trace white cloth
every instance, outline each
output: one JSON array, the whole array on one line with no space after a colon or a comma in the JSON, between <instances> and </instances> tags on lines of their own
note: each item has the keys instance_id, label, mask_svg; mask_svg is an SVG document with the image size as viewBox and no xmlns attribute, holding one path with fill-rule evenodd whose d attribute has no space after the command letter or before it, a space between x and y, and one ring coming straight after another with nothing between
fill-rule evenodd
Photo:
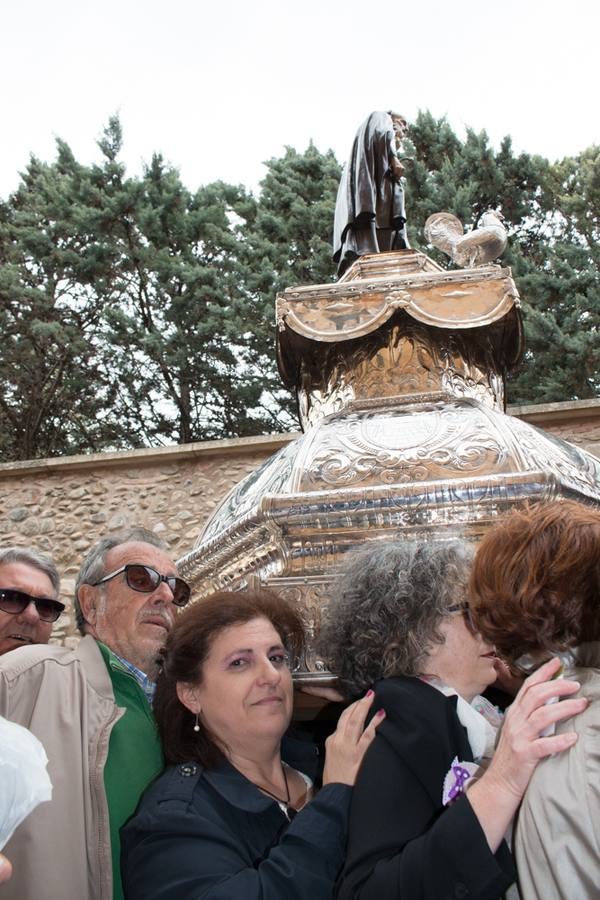
<instances>
[{"instance_id":1,"label":"white cloth","mask_svg":"<svg viewBox=\"0 0 600 900\"><path fill-rule=\"evenodd\" d=\"M480 764L485 760L489 761L494 753L498 732L502 724L502 714L484 697L477 695L470 703L465 700L452 688L433 677L422 677L426 681L446 696L457 696L457 714L460 722L467 731L468 738L475 762Z\"/></svg>"},{"instance_id":2,"label":"white cloth","mask_svg":"<svg viewBox=\"0 0 600 900\"><path fill-rule=\"evenodd\" d=\"M52 794L52 785L46 768L48 760L44 748L39 740L27 729L0 716L0 850L3 849L17 827L33 810L39 803L51 800Z\"/></svg>"}]
</instances>

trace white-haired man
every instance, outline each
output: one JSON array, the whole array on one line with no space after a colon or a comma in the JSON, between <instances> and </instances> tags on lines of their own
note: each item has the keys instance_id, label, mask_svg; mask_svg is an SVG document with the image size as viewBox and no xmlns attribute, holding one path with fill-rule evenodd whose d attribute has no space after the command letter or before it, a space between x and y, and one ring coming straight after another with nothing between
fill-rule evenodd
<instances>
[{"instance_id":1,"label":"white-haired man","mask_svg":"<svg viewBox=\"0 0 600 900\"><path fill-rule=\"evenodd\" d=\"M0 661L0 714L29 728L44 744L49 760L48 768L53 785L53 800L38 807L18 829L6 848L13 867L13 876L3 889L6 900L55 900L59 897L93 900L121 899L119 828L133 812L143 790L164 765L150 704L160 652L178 606L186 604L191 594L157 536L142 528L100 540L89 552L82 565L76 584L75 608L78 625L84 636L76 650L61 647L27 648Z\"/></svg>"}]
</instances>

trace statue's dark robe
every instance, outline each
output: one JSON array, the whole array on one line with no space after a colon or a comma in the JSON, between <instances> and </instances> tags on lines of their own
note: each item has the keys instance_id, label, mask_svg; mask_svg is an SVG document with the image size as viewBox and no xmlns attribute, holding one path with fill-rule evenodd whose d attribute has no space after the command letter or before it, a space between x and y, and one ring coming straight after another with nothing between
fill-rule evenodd
<instances>
[{"instance_id":1,"label":"statue's dark robe","mask_svg":"<svg viewBox=\"0 0 600 900\"><path fill-rule=\"evenodd\" d=\"M342 274L352 261L361 255L408 247L405 225L404 193L401 183L392 177L391 160L394 155L395 137L391 115L384 112L372 112L360 127L355 137L350 158L343 171L337 195L334 224L333 257L338 264L338 275Z\"/></svg>"}]
</instances>

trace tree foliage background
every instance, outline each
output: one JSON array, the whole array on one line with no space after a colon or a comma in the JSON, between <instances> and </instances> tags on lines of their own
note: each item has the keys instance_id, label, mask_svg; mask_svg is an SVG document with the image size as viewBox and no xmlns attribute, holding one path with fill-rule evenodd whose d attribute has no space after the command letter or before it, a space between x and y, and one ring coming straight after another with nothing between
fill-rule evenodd
<instances>
[{"instance_id":1,"label":"tree foliage background","mask_svg":"<svg viewBox=\"0 0 600 900\"><path fill-rule=\"evenodd\" d=\"M67 144L59 140L54 163L30 159L17 191L0 204L0 457L2 461L282 431L297 427L292 400L280 384L274 360L274 299L277 292L292 284L322 283L335 278L330 247L334 205L341 167L332 152L321 153L312 145L302 154L288 147L283 157L267 162L267 173L256 196L241 186L216 182L191 192L158 153L152 156L141 177L128 177L119 158L123 138L118 118L111 118L98 144L101 161L89 167L78 163ZM524 363L509 384L509 402L526 403L592 398L600 392L600 147L552 164L542 158L513 152L509 137L496 152L484 133L468 132L461 141L446 122L423 112L411 128L416 160L408 166L406 191L411 244L436 256L424 243L422 227L429 213L448 209L471 227L488 207L502 210L511 237L502 262L512 266L524 306L527 349Z\"/></svg>"}]
</instances>

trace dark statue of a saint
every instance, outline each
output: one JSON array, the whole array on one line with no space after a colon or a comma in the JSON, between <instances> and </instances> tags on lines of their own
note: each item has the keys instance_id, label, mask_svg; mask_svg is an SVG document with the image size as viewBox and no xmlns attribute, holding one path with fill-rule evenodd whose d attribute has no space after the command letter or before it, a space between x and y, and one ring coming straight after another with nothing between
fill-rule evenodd
<instances>
[{"instance_id":1,"label":"dark statue of a saint","mask_svg":"<svg viewBox=\"0 0 600 900\"><path fill-rule=\"evenodd\" d=\"M333 246L333 258L338 264L339 277L357 257L367 254L408 248L402 177L404 169L398 155L402 140L407 130L407 121L401 114L390 112L372 112L359 128L354 140L349 161L343 171L338 191L335 210Z\"/></svg>"}]
</instances>

